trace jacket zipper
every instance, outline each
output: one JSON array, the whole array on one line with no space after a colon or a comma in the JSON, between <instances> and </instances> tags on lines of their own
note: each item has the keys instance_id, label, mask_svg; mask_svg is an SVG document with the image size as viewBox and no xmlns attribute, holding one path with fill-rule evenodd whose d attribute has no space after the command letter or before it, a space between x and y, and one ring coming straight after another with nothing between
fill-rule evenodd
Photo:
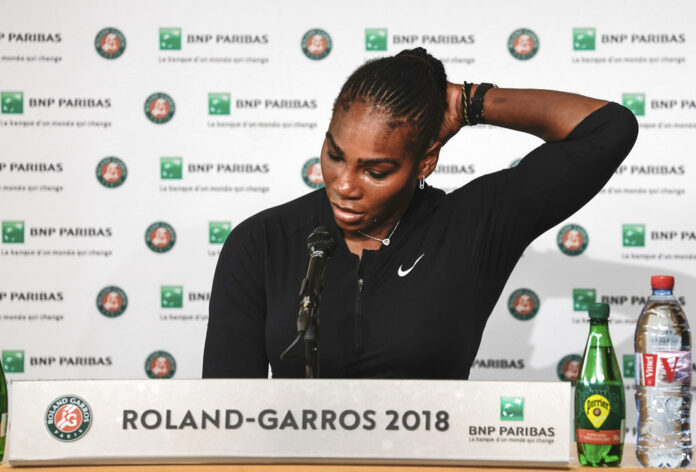
<instances>
[{"instance_id":1,"label":"jacket zipper","mask_svg":"<svg viewBox=\"0 0 696 472\"><path fill-rule=\"evenodd\" d=\"M358 278L357 291L356 295L355 308L355 346L356 350L362 349L363 342L362 337L362 325L361 302L361 298L364 287L364 282L363 278Z\"/></svg>"}]
</instances>

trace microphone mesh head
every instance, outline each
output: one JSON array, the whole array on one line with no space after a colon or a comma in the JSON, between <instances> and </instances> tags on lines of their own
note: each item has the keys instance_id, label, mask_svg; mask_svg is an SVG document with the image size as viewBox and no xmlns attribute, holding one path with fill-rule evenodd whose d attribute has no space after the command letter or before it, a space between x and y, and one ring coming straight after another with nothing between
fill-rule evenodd
<instances>
[{"instance_id":1,"label":"microphone mesh head","mask_svg":"<svg viewBox=\"0 0 696 472\"><path fill-rule=\"evenodd\" d=\"M336 240L332 232L327 227L321 226L316 228L307 238L307 247L310 255L317 251L321 251L327 256L331 256L336 246Z\"/></svg>"}]
</instances>

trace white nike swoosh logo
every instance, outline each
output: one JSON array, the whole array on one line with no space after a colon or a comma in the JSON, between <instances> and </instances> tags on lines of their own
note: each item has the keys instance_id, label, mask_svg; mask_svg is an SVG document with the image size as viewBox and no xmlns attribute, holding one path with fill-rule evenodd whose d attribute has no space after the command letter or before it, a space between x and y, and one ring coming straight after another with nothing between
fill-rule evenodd
<instances>
[{"instance_id":1,"label":"white nike swoosh logo","mask_svg":"<svg viewBox=\"0 0 696 472\"><path fill-rule=\"evenodd\" d=\"M398 270L398 274L400 277L404 277L410 273L416 265L422 258L426 254L423 254L419 257L418 257L411 267L406 270L403 270L401 265Z\"/></svg>"}]
</instances>

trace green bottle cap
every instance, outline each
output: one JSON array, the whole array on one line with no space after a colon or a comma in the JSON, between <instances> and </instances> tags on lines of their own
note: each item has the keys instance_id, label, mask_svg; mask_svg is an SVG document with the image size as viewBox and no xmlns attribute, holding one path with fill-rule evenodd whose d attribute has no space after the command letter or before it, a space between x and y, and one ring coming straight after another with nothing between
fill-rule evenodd
<instances>
[{"instance_id":1,"label":"green bottle cap","mask_svg":"<svg viewBox=\"0 0 696 472\"><path fill-rule=\"evenodd\" d=\"M588 305L588 309L589 315L591 319L607 320L609 316L610 310L609 304L605 303L593 303Z\"/></svg>"}]
</instances>

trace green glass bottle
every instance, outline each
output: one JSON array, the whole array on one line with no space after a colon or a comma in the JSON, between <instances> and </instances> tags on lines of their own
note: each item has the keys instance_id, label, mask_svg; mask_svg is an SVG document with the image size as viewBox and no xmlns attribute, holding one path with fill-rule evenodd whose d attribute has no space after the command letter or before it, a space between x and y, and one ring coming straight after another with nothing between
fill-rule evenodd
<instances>
[{"instance_id":1,"label":"green glass bottle","mask_svg":"<svg viewBox=\"0 0 696 472\"><path fill-rule=\"evenodd\" d=\"M596 303L589 305L590 329L581 367L575 388L575 416L576 438L579 461L582 466L618 466L622 460L625 420L625 397L623 381L616 358L608 329L609 305L605 303Z\"/></svg>"},{"instance_id":2,"label":"green glass bottle","mask_svg":"<svg viewBox=\"0 0 696 472\"><path fill-rule=\"evenodd\" d=\"M7 387L4 372L2 366L2 362L0 362L0 461L2 461L4 456L8 413L8 402Z\"/></svg>"}]
</instances>

